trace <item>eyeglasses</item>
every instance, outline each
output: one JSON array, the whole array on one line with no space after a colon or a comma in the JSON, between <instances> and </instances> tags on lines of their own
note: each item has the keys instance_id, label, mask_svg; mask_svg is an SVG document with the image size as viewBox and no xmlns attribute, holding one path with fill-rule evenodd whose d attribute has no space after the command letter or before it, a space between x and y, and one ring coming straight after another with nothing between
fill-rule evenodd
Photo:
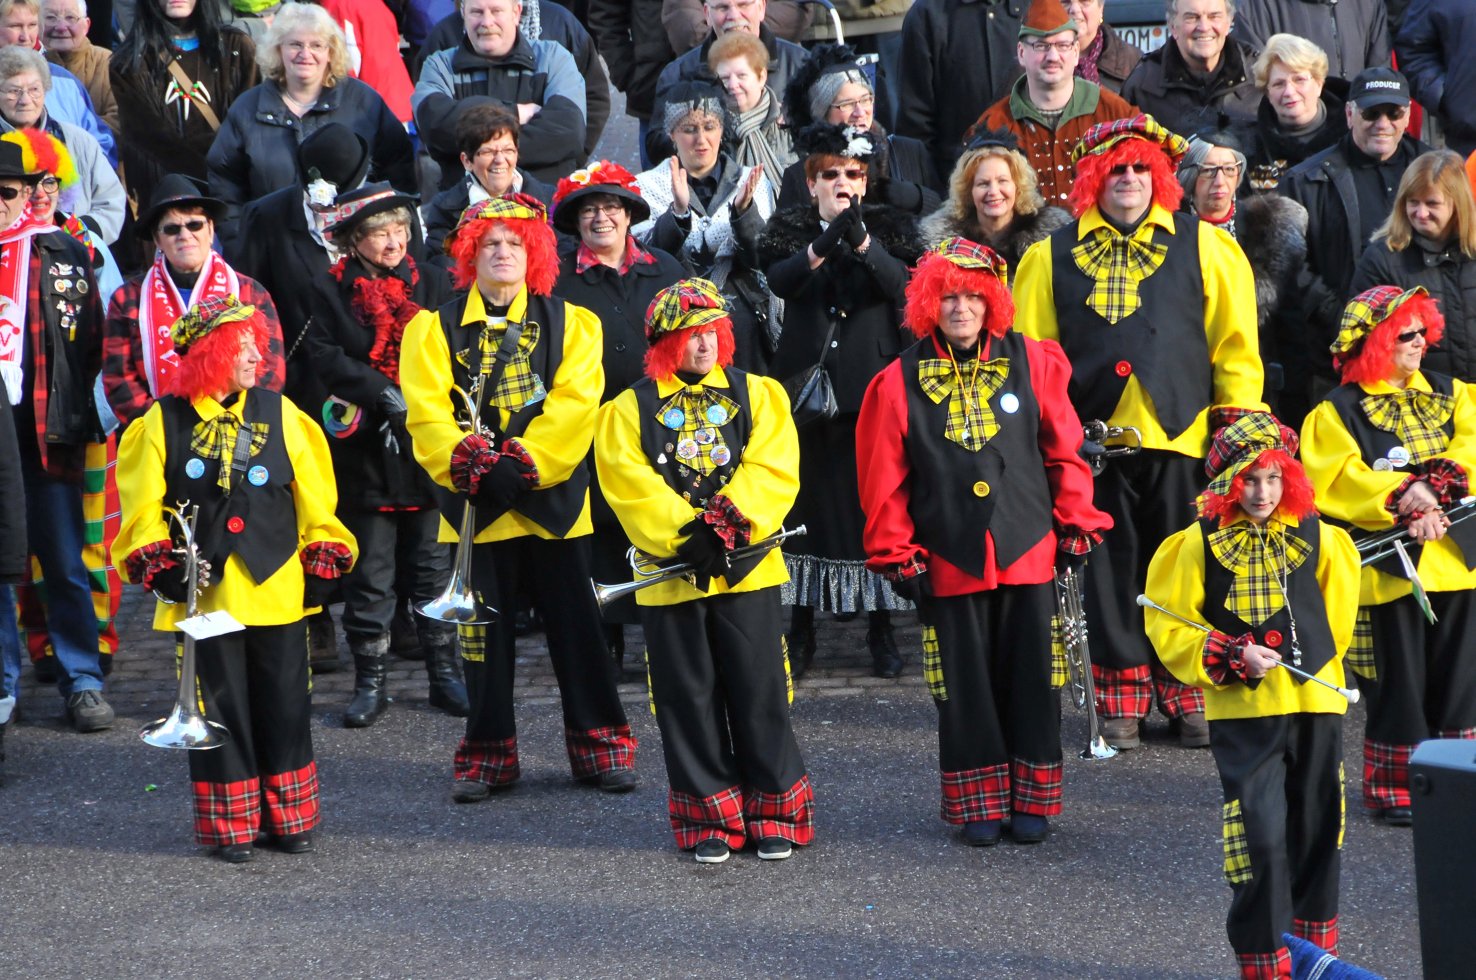
<instances>
[{"instance_id":1,"label":"eyeglasses","mask_svg":"<svg viewBox=\"0 0 1476 980\"><path fill-rule=\"evenodd\" d=\"M516 159L518 155L518 147L482 147L477 150L474 158L479 160Z\"/></svg>"},{"instance_id":2,"label":"eyeglasses","mask_svg":"<svg viewBox=\"0 0 1476 980\"><path fill-rule=\"evenodd\" d=\"M1241 171L1240 164L1236 164L1200 167L1197 175L1212 182L1219 176L1223 176L1232 182L1237 182Z\"/></svg>"},{"instance_id":3,"label":"eyeglasses","mask_svg":"<svg viewBox=\"0 0 1476 980\"><path fill-rule=\"evenodd\" d=\"M868 95L850 100L831 104L829 109L848 115L857 109L866 110L872 109L874 105L874 96Z\"/></svg>"},{"instance_id":4,"label":"eyeglasses","mask_svg":"<svg viewBox=\"0 0 1476 980\"><path fill-rule=\"evenodd\" d=\"M1397 122L1404 119L1409 111L1406 106L1380 105L1367 108L1361 110L1360 114L1363 120L1370 123L1375 122L1382 117Z\"/></svg>"},{"instance_id":5,"label":"eyeglasses","mask_svg":"<svg viewBox=\"0 0 1476 980\"><path fill-rule=\"evenodd\" d=\"M48 194L54 194L58 191L60 184L58 178L48 175L43 177L36 183L35 187Z\"/></svg>"},{"instance_id":6,"label":"eyeglasses","mask_svg":"<svg viewBox=\"0 0 1476 980\"><path fill-rule=\"evenodd\" d=\"M316 39L304 41L296 40L283 42L280 48L290 54L296 54L306 51L319 54L327 52L329 48L328 42Z\"/></svg>"},{"instance_id":7,"label":"eyeglasses","mask_svg":"<svg viewBox=\"0 0 1476 980\"><path fill-rule=\"evenodd\" d=\"M159 231L166 237L175 237L186 230L192 233L198 233L206 227L207 221L202 218L194 218L182 223L171 223L160 226Z\"/></svg>"},{"instance_id":8,"label":"eyeglasses","mask_svg":"<svg viewBox=\"0 0 1476 980\"><path fill-rule=\"evenodd\" d=\"M868 171L857 168L849 168L844 170L832 168L819 171L818 175L819 179L830 181L837 180L843 175L848 179L854 181L864 179Z\"/></svg>"},{"instance_id":9,"label":"eyeglasses","mask_svg":"<svg viewBox=\"0 0 1476 980\"><path fill-rule=\"evenodd\" d=\"M0 87L0 96L17 101L27 97L32 101L39 102L44 99L45 91L41 85L34 85L29 87L9 86Z\"/></svg>"},{"instance_id":10,"label":"eyeglasses","mask_svg":"<svg viewBox=\"0 0 1476 980\"><path fill-rule=\"evenodd\" d=\"M49 25L54 25L58 23L64 24L70 28L74 28L78 26L83 22L84 18L74 15L67 15L63 16L52 12L47 12L44 16L43 21Z\"/></svg>"},{"instance_id":11,"label":"eyeglasses","mask_svg":"<svg viewBox=\"0 0 1476 980\"><path fill-rule=\"evenodd\" d=\"M593 219L600 215L615 216L623 211L624 207L621 203L613 201L601 204L588 204L581 207L578 212L579 217L585 219Z\"/></svg>"},{"instance_id":12,"label":"eyeglasses","mask_svg":"<svg viewBox=\"0 0 1476 980\"><path fill-rule=\"evenodd\" d=\"M1078 42L1075 39L1051 42L1047 41L1030 41L1025 45L1037 54L1042 56L1051 51L1064 56L1077 48Z\"/></svg>"},{"instance_id":13,"label":"eyeglasses","mask_svg":"<svg viewBox=\"0 0 1476 980\"><path fill-rule=\"evenodd\" d=\"M1427 328L1421 327L1421 328L1401 333L1396 336L1397 342L1402 344L1411 342L1417 337L1424 338L1427 334Z\"/></svg>"},{"instance_id":14,"label":"eyeglasses","mask_svg":"<svg viewBox=\"0 0 1476 980\"><path fill-rule=\"evenodd\" d=\"M1150 164L1142 162L1116 164L1109 171L1109 175L1118 177L1126 175L1129 171L1137 175L1148 174L1151 170Z\"/></svg>"}]
</instances>

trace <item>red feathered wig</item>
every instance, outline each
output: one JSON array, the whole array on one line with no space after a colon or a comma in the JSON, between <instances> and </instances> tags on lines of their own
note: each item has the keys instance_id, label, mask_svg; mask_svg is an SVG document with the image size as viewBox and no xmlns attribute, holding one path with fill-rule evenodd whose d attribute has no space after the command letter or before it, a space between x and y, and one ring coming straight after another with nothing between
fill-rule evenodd
<instances>
[{"instance_id":1,"label":"red feathered wig","mask_svg":"<svg viewBox=\"0 0 1476 980\"><path fill-rule=\"evenodd\" d=\"M735 351L735 344L732 321L725 317L706 324L660 334L645 354L644 374L653 381L675 375L682 357L684 347L695 331L713 329L717 332L718 350L717 367L726 368L732 364Z\"/></svg>"},{"instance_id":2,"label":"red feathered wig","mask_svg":"<svg viewBox=\"0 0 1476 980\"><path fill-rule=\"evenodd\" d=\"M525 280L529 292L541 296L549 296L560 272L554 232L546 221L529 218L494 218L467 221L457 228L446 250L453 260L452 276L458 290L469 288L476 283L476 257L484 237L495 225L502 225L520 237L527 252L527 270Z\"/></svg>"},{"instance_id":3,"label":"red feathered wig","mask_svg":"<svg viewBox=\"0 0 1476 980\"><path fill-rule=\"evenodd\" d=\"M1261 467L1277 467L1282 476L1282 497L1276 513L1302 520L1316 513L1313 486L1300 462L1283 449L1268 449L1261 452L1250 465L1242 469L1233 479L1228 493L1222 495L1206 491L1197 502L1200 516L1231 520L1238 516L1241 498L1244 492L1244 477L1247 472Z\"/></svg>"},{"instance_id":4,"label":"red feathered wig","mask_svg":"<svg viewBox=\"0 0 1476 980\"><path fill-rule=\"evenodd\" d=\"M1146 163L1150 166L1153 202L1170 211L1177 210L1182 200L1183 188L1178 182L1174 168L1167 153L1156 143L1139 137L1123 140L1103 153L1085 155L1076 164L1075 178L1069 193L1068 202L1072 215L1078 218L1097 203L1112 167L1121 164Z\"/></svg>"},{"instance_id":5,"label":"red feathered wig","mask_svg":"<svg viewBox=\"0 0 1476 980\"><path fill-rule=\"evenodd\" d=\"M1410 329L1416 319L1426 330L1426 350L1438 343L1443 336L1445 322L1435 299L1428 295L1416 295L1403 302L1389 317L1377 324L1347 358L1335 358L1335 364L1340 370L1341 380L1345 383L1371 383L1388 379L1398 335Z\"/></svg>"},{"instance_id":6,"label":"red feathered wig","mask_svg":"<svg viewBox=\"0 0 1476 980\"><path fill-rule=\"evenodd\" d=\"M228 389L243 335L251 334L261 358L257 366L257 380L266 369L265 355L268 345L268 330L262 314L259 310L249 318L220 325L191 346L168 381L165 393L192 400L206 396L214 396Z\"/></svg>"},{"instance_id":7,"label":"red feathered wig","mask_svg":"<svg viewBox=\"0 0 1476 980\"><path fill-rule=\"evenodd\" d=\"M1015 308L1009 292L1004 283L988 270L963 268L942 255L929 253L921 260L906 291L905 323L917 337L922 338L931 334L938 326L941 301L944 296L956 293L976 294L982 296L986 306L984 328L991 336L1000 337L1009 329L1014 320Z\"/></svg>"}]
</instances>

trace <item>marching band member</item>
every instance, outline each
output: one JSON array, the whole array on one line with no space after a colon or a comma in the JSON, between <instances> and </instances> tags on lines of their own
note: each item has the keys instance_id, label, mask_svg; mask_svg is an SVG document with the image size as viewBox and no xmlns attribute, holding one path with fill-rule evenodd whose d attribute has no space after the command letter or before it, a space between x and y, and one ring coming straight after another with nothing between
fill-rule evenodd
<instances>
[{"instance_id":1,"label":"marching band member","mask_svg":"<svg viewBox=\"0 0 1476 980\"><path fill-rule=\"evenodd\" d=\"M635 788L634 740L617 693L613 664L606 653L599 611L589 588L591 518L587 462L603 380L599 318L550 294L559 272L554 235L541 202L527 194L511 194L469 206L450 240L453 279L463 291L437 310L422 311L405 327L400 372L415 456L439 487L442 515L459 523L468 500L476 507L471 587L504 613L493 626L462 626L459 635L470 706L465 735L455 752L452 797L458 803L478 802L520 776L513 709L514 613L521 580L545 616L548 647L562 695L566 745L574 777L612 793ZM454 388L482 407L471 433L459 424ZM456 541L456 526L443 520L440 540Z\"/></svg>"},{"instance_id":2,"label":"marching band member","mask_svg":"<svg viewBox=\"0 0 1476 980\"><path fill-rule=\"evenodd\" d=\"M696 579L666 581L638 592L648 650L650 689L668 771L670 820L680 849L694 849L698 863L721 863L752 839L762 860L788 859L794 846L812 843L814 796L788 717L779 587L788 577L779 549L730 561L729 552L778 532L798 493L798 443L787 398L778 382L733 368L734 332L722 297L708 280L689 278L660 291L648 308L646 376L601 409L595 446L600 486L635 546L658 559L672 557L695 565Z\"/></svg>"},{"instance_id":3,"label":"marching band member","mask_svg":"<svg viewBox=\"0 0 1476 980\"><path fill-rule=\"evenodd\" d=\"M1349 657L1368 699L1363 788L1364 806L1387 825L1406 826L1412 824L1407 766L1416 744L1429 737L1476 738L1476 632L1472 591L1476 584L1476 522L1450 524L1445 512L1470 492L1470 472L1476 464L1476 401L1463 381L1420 369L1426 351L1440 340L1445 323L1436 303L1422 287L1379 286L1359 294L1347 305L1332 349L1343 383L1310 413L1303 427L1303 458L1323 513L1353 525L1355 540L1371 532L1407 528L1406 550L1423 590L1417 591L1398 554L1364 567L1361 600L1369 623Z\"/></svg>"},{"instance_id":4,"label":"marching band member","mask_svg":"<svg viewBox=\"0 0 1476 980\"><path fill-rule=\"evenodd\" d=\"M1122 750L1136 748L1155 695L1186 747L1209 745L1202 694L1177 682L1161 668L1143 632L1141 613L1135 603L1154 549L1189 518L1200 480L1196 472L1213 432L1249 410L1264 411L1253 274L1242 252L1227 232L1176 210L1184 193L1175 176L1175 165L1187 143L1144 114L1091 127L1073 154L1077 173L1068 201L1077 220L1029 249L1022 258L1014 289L1019 329L1031 337L1058 340L1071 362L1070 398L1079 416L1140 432L1142 452L1114 459L1097 479L1095 503L1114 517L1115 529L1105 540L1085 593L1085 610L1094 632L1093 666L1105 740Z\"/></svg>"},{"instance_id":5,"label":"marching band member","mask_svg":"<svg viewBox=\"0 0 1476 980\"><path fill-rule=\"evenodd\" d=\"M1352 638L1358 609L1358 555L1347 533L1316 518L1311 481L1295 458L1297 435L1266 413L1251 413L1214 437L1205 468L1211 480L1198 505L1199 520L1167 539L1156 552L1148 571L1147 594L1170 610L1214 629L1209 634L1149 608L1144 615L1147 633L1163 663L1181 682L1203 689L1213 753L1223 786L1224 875L1233 892L1226 928L1245 980L1291 978L1293 963L1281 936L1289 931L1336 954L1339 873L1343 812L1342 717L1349 702L1335 691L1274 667L1285 661L1338 687L1344 684L1343 657Z\"/></svg>"},{"instance_id":6,"label":"marching band member","mask_svg":"<svg viewBox=\"0 0 1476 980\"><path fill-rule=\"evenodd\" d=\"M857 430L857 459L869 568L888 576L901 594L918 603L924 627L924 673L939 713L942 818L962 827L965 843L985 847L998 843L1006 815L1016 843L1039 843L1049 835L1048 818L1061 810L1060 699L1051 685L1051 619L1056 607L1052 581L1056 565L1080 563L1114 521L1093 505L1091 470L1079 456L1083 428L1065 393L1071 369L1057 343L1033 341L1010 329L1015 310L1004 283L1005 265L990 248L951 237L921 261L907 291L906 324L920 340L872 380L862 404Z\"/></svg>"},{"instance_id":7,"label":"marching band member","mask_svg":"<svg viewBox=\"0 0 1476 980\"><path fill-rule=\"evenodd\" d=\"M123 434L117 473L124 520L114 548L125 556L124 576L159 595L153 628L172 631L186 610L185 566L162 508L186 503L199 508L196 539L212 580L199 596L199 612L227 611L247 629L200 641L197 669L204 714L226 726L233 738L219 749L188 752L193 791L195 839L228 863L251 861L253 841L264 830L287 853L311 852L319 814L318 784L311 734L305 614L315 611L334 581L353 565L356 541L335 516L337 492L327 446L320 426L279 394L257 387L269 334L261 312L229 295L200 301L174 323L172 335L179 358L160 398Z\"/></svg>"}]
</instances>

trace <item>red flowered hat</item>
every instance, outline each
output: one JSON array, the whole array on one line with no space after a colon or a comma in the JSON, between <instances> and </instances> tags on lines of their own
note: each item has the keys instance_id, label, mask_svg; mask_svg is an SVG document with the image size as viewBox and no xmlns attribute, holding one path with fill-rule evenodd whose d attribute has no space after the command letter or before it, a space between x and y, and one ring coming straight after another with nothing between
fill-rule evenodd
<instances>
[{"instance_id":1,"label":"red flowered hat","mask_svg":"<svg viewBox=\"0 0 1476 980\"><path fill-rule=\"evenodd\" d=\"M578 235L578 215L581 199L597 194L615 196L625 204L632 225L645 220L650 216L650 208L643 199L634 175L625 168L608 160L600 160L559 180L554 196L553 224L556 229L570 235Z\"/></svg>"}]
</instances>

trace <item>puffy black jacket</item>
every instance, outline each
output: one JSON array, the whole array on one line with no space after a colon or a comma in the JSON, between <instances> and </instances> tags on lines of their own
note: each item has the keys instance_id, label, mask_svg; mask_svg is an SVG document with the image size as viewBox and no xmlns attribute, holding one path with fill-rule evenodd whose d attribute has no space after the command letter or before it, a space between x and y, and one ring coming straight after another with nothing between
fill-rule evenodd
<instances>
[{"instance_id":1,"label":"puffy black jacket","mask_svg":"<svg viewBox=\"0 0 1476 980\"><path fill-rule=\"evenodd\" d=\"M1237 5L1232 35L1259 51L1270 36L1280 33L1292 34L1313 42L1328 55L1330 75L1350 80L1365 68L1389 65L1392 43L1385 0L1261 0Z\"/></svg>"},{"instance_id":2,"label":"puffy black jacket","mask_svg":"<svg viewBox=\"0 0 1476 980\"><path fill-rule=\"evenodd\" d=\"M1257 53L1250 47L1232 37L1227 39L1218 70L1208 82L1193 75L1172 39L1144 56L1122 87L1121 96L1174 132L1185 135L1212 128L1247 127L1253 125L1261 95L1254 85L1250 70Z\"/></svg>"},{"instance_id":3,"label":"puffy black jacket","mask_svg":"<svg viewBox=\"0 0 1476 980\"><path fill-rule=\"evenodd\" d=\"M1426 351L1423 369L1453 376L1467 382L1476 382L1476 260L1464 255L1457 244L1442 248L1416 235L1407 248L1393 252L1384 238L1371 243L1360 258L1349 289L1350 296L1377 285L1395 285L1403 290L1422 285L1438 303L1445 320L1444 335L1440 343Z\"/></svg>"}]
</instances>

